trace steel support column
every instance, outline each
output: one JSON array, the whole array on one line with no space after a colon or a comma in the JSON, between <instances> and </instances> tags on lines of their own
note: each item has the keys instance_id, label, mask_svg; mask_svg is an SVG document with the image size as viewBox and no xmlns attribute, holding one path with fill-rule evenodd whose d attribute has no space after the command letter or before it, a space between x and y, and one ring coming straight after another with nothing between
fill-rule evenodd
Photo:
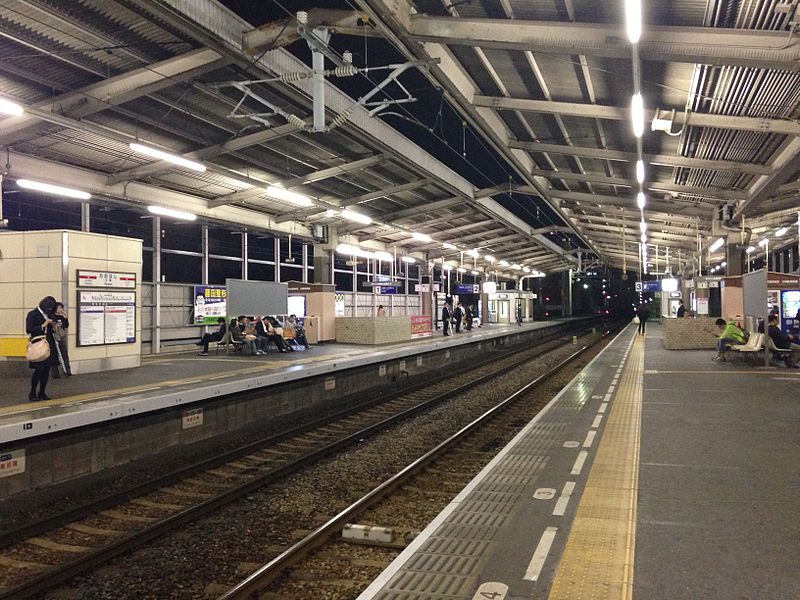
<instances>
[{"instance_id":1,"label":"steel support column","mask_svg":"<svg viewBox=\"0 0 800 600\"><path fill-rule=\"evenodd\" d=\"M91 230L90 211L91 205L87 202L83 202L81 205L81 231L86 232L90 232Z\"/></svg>"},{"instance_id":2,"label":"steel support column","mask_svg":"<svg viewBox=\"0 0 800 600\"><path fill-rule=\"evenodd\" d=\"M151 338L151 354L160 354L161 298L161 285L162 281L161 268L161 253L162 245L161 241L162 237L161 232L160 217L157 216L152 218L153 226L152 232L153 242L152 270L153 284L153 309L151 321L152 325Z\"/></svg>"},{"instance_id":3,"label":"steel support column","mask_svg":"<svg viewBox=\"0 0 800 600\"><path fill-rule=\"evenodd\" d=\"M248 249L248 233L246 230L241 233L241 246L242 268L242 280L249 280L248 273L249 252Z\"/></svg>"}]
</instances>

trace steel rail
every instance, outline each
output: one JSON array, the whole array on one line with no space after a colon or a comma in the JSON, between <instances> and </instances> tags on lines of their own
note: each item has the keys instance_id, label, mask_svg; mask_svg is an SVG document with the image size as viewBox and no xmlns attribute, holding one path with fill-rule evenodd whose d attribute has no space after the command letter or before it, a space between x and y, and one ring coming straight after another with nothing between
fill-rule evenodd
<instances>
[{"instance_id":1,"label":"steel rail","mask_svg":"<svg viewBox=\"0 0 800 600\"><path fill-rule=\"evenodd\" d=\"M548 379L601 340L597 340L592 344L583 347L538 377L528 383L479 416L450 437L382 483L266 564L228 591L217 598L217 600L249 600L284 574L287 569L299 561L317 547L323 544L346 524L354 521L354 517L389 494L395 489L482 426L497 414L507 408L521 396ZM606 332L601 339L605 339L610 332Z\"/></svg>"},{"instance_id":2,"label":"steel rail","mask_svg":"<svg viewBox=\"0 0 800 600\"><path fill-rule=\"evenodd\" d=\"M263 487L279 480L342 449L362 441L366 438L448 399L502 375L533 358L546 354L549 350L532 355L526 352L524 357L487 374L438 394L408 409L372 424L365 428L302 455L281 466L268 470L251 480L235 486L214 497L176 513L143 529L126 536L34 577L24 583L0 592L0 600L20 600L47 591L56 585L125 553L129 552L186 524L190 523ZM452 378L452 372L439 379L399 391L392 398L413 392L420 388ZM507 358L517 350L512 350L499 357L492 357L481 366ZM549 336L543 336L542 341L547 337L558 339L564 335L565 330L560 330ZM574 330L584 329L588 325L582 321ZM303 426L299 428L301 434L310 427ZM382 397L379 402L387 402L388 397ZM326 419L323 424L331 423L331 419ZM343 411L350 415L354 411ZM475 365L467 368L473 370Z\"/></svg>"}]
</instances>

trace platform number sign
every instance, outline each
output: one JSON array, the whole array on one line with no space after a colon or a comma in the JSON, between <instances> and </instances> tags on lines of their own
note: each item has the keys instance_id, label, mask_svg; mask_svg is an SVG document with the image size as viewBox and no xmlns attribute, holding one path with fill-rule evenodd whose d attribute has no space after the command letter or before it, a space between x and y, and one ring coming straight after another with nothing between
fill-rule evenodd
<instances>
[{"instance_id":1,"label":"platform number sign","mask_svg":"<svg viewBox=\"0 0 800 600\"><path fill-rule=\"evenodd\" d=\"M503 600L506 598L508 591L508 586L499 582L488 582L481 585L476 592L472 600Z\"/></svg>"},{"instance_id":2,"label":"platform number sign","mask_svg":"<svg viewBox=\"0 0 800 600\"><path fill-rule=\"evenodd\" d=\"M185 429L191 428L203 425L203 408L196 408L183 411L182 416L182 428Z\"/></svg>"}]
</instances>

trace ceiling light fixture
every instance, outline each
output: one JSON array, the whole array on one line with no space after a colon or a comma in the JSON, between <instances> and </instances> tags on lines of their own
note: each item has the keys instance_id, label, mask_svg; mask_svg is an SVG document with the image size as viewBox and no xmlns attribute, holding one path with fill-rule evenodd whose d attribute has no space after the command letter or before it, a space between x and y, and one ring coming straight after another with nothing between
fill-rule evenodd
<instances>
[{"instance_id":1,"label":"ceiling light fixture","mask_svg":"<svg viewBox=\"0 0 800 600\"><path fill-rule=\"evenodd\" d=\"M647 237L645 233L642 233L641 236L641 241L643 244L647 242Z\"/></svg>"},{"instance_id":2,"label":"ceiling light fixture","mask_svg":"<svg viewBox=\"0 0 800 600\"><path fill-rule=\"evenodd\" d=\"M271 197L280 200L302 207L310 207L314 205L313 201L308 196L295 192L293 192L277 186L270 186L266 188L266 194Z\"/></svg>"},{"instance_id":3,"label":"ceiling light fixture","mask_svg":"<svg viewBox=\"0 0 800 600\"><path fill-rule=\"evenodd\" d=\"M642 160L637 160L636 167L636 179L639 184L643 183L645 178L645 171L644 164Z\"/></svg>"},{"instance_id":4,"label":"ceiling light fixture","mask_svg":"<svg viewBox=\"0 0 800 600\"><path fill-rule=\"evenodd\" d=\"M128 145L135 152L157 158L195 171L202 172L206 172L206 166L198 162L190 160L174 154L134 142Z\"/></svg>"},{"instance_id":5,"label":"ceiling light fixture","mask_svg":"<svg viewBox=\"0 0 800 600\"><path fill-rule=\"evenodd\" d=\"M23 114L24 110L22 106L16 103L0 98L0 113L14 116L18 116Z\"/></svg>"},{"instance_id":6,"label":"ceiling light fixture","mask_svg":"<svg viewBox=\"0 0 800 600\"><path fill-rule=\"evenodd\" d=\"M368 216L362 214L349 209L345 209L341 211L340 216L345 219L351 221L363 224L368 225L372 223L372 219Z\"/></svg>"},{"instance_id":7,"label":"ceiling light fixture","mask_svg":"<svg viewBox=\"0 0 800 600\"><path fill-rule=\"evenodd\" d=\"M756 250L755 246L750 246L744 251L748 254L750 254Z\"/></svg>"},{"instance_id":8,"label":"ceiling light fixture","mask_svg":"<svg viewBox=\"0 0 800 600\"><path fill-rule=\"evenodd\" d=\"M402 255L401 260L406 263L412 264L416 262L416 259L410 256L403 256Z\"/></svg>"},{"instance_id":9,"label":"ceiling light fixture","mask_svg":"<svg viewBox=\"0 0 800 600\"><path fill-rule=\"evenodd\" d=\"M641 138L644 131L644 112L643 99L640 92L638 92L632 96L631 107L631 117L634 136L637 138Z\"/></svg>"},{"instance_id":10,"label":"ceiling light fixture","mask_svg":"<svg viewBox=\"0 0 800 600\"><path fill-rule=\"evenodd\" d=\"M711 244L708 251L713 253L723 246L724 242L725 242L724 238L721 237Z\"/></svg>"},{"instance_id":11,"label":"ceiling light fixture","mask_svg":"<svg viewBox=\"0 0 800 600\"><path fill-rule=\"evenodd\" d=\"M374 254L375 258L382 261L392 261L394 258L392 254L388 252L384 251L376 251Z\"/></svg>"},{"instance_id":12,"label":"ceiling light fixture","mask_svg":"<svg viewBox=\"0 0 800 600\"><path fill-rule=\"evenodd\" d=\"M442 268L444 271L451 271L453 268L453 266L449 264L444 264L443 263Z\"/></svg>"},{"instance_id":13,"label":"ceiling light fixture","mask_svg":"<svg viewBox=\"0 0 800 600\"><path fill-rule=\"evenodd\" d=\"M49 194L68 197L83 200L90 200L91 194L83 191L26 179L19 179L16 184L21 188L34 190Z\"/></svg>"},{"instance_id":14,"label":"ceiling light fixture","mask_svg":"<svg viewBox=\"0 0 800 600\"><path fill-rule=\"evenodd\" d=\"M447 242L443 242L442 244L443 248L447 249L451 249L453 250L457 249L457 245L456 247L454 244Z\"/></svg>"},{"instance_id":15,"label":"ceiling light fixture","mask_svg":"<svg viewBox=\"0 0 800 600\"><path fill-rule=\"evenodd\" d=\"M640 229L641 233L645 233L647 230L647 225L645 221L641 221L640 224Z\"/></svg>"},{"instance_id":16,"label":"ceiling light fixture","mask_svg":"<svg viewBox=\"0 0 800 600\"><path fill-rule=\"evenodd\" d=\"M498 265L504 267L508 267L510 263L508 261L504 260L500 260L498 263Z\"/></svg>"},{"instance_id":17,"label":"ceiling light fixture","mask_svg":"<svg viewBox=\"0 0 800 600\"><path fill-rule=\"evenodd\" d=\"M787 233L788 229L787 227L781 227L775 232L775 236L778 237L780 237Z\"/></svg>"},{"instance_id":18,"label":"ceiling light fixture","mask_svg":"<svg viewBox=\"0 0 800 600\"><path fill-rule=\"evenodd\" d=\"M459 267L457 270L458 273L466 273L466 269L462 267Z\"/></svg>"},{"instance_id":19,"label":"ceiling light fixture","mask_svg":"<svg viewBox=\"0 0 800 600\"><path fill-rule=\"evenodd\" d=\"M632 44L636 44L640 38L642 30L642 11L641 0L625 0L626 30L628 39Z\"/></svg>"},{"instance_id":20,"label":"ceiling light fixture","mask_svg":"<svg viewBox=\"0 0 800 600\"><path fill-rule=\"evenodd\" d=\"M643 192L639 192L637 195L637 204L638 208L643 210L644 209L646 200Z\"/></svg>"},{"instance_id":21,"label":"ceiling light fixture","mask_svg":"<svg viewBox=\"0 0 800 600\"><path fill-rule=\"evenodd\" d=\"M480 255L477 250L473 249L470 249L465 252L466 254L475 258L480 258Z\"/></svg>"},{"instance_id":22,"label":"ceiling light fixture","mask_svg":"<svg viewBox=\"0 0 800 600\"><path fill-rule=\"evenodd\" d=\"M430 243L432 240L431 236L427 235L428 234L413 232L412 235L413 239L417 240L418 241L426 243Z\"/></svg>"},{"instance_id":23,"label":"ceiling light fixture","mask_svg":"<svg viewBox=\"0 0 800 600\"><path fill-rule=\"evenodd\" d=\"M193 221L197 219L196 215L192 213L172 209L159 206L152 205L147 207L150 213L162 216L170 217L182 220Z\"/></svg>"},{"instance_id":24,"label":"ceiling light fixture","mask_svg":"<svg viewBox=\"0 0 800 600\"><path fill-rule=\"evenodd\" d=\"M768 238L761 239L758 243L759 246L763 247L767 246L769 242Z\"/></svg>"},{"instance_id":25,"label":"ceiling light fixture","mask_svg":"<svg viewBox=\"0 0 800 600\"><path fill-rule=\"evenodd\" d=\"M493 263L497 260L496 259L494 256L490 255L486 255L483 257L486 262Z\"/></svg>"}]
</instances>

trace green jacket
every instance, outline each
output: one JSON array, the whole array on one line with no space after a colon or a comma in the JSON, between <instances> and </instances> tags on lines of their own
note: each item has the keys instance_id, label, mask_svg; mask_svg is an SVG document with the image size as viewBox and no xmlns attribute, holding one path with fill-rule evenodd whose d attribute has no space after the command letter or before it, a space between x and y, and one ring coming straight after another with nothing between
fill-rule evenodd
<instances>
[{"instance_id":1,"label":"green jacket","mask_svg":"<svg viewBox=\"0 0 800 600\"><path fill-rule=\"evenodd\" d=\"M719 337L721 339L735 339L741 343L745 343L744 333L741 329L737 327L734 323L731 322L726 324Z\"/></svg>"}]
</instances>

